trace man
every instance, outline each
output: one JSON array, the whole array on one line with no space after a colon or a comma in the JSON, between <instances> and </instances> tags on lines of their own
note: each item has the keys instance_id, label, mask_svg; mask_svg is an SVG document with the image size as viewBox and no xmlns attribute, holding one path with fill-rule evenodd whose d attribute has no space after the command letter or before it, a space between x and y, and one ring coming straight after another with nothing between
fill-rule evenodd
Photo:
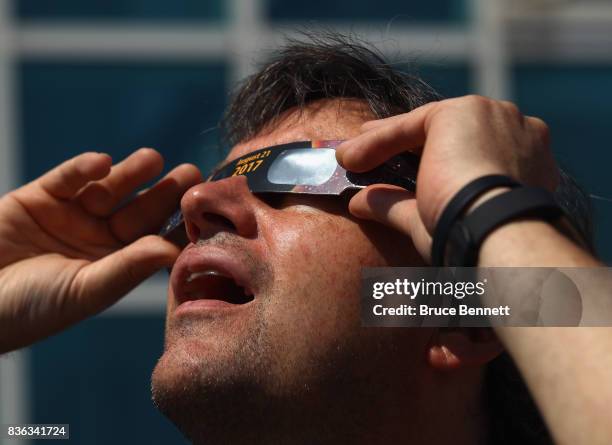
<instances>
[{"instance_id":1,"label":"man","mask_svg":"<svg viewBox=\"0 0 612 445\"><path fill-rule=\"evenodd\" d=\"M546 436L517 439L517 421L506 432L491 427L502 414L486 402L491 388L484 388L487 365L503 351L500 341L487 330L399 329L361 329L358 296L362 266L425 265L429 260L432 231L445 205L464 184L482 175L498 173L554 191L560 180L548 147L546 127L539 119L525 117L511 104L473 97L443 101L419 79L402 77L369 50L337 38L290 46L242 86L229 108L225 124L232 145L228 161L258 149L297 140L348 140L337 149L337 159L351 171L366 171L402 150L423 151L416 195L390 186L374 185L349 200L289 195L253 195L242 176L203 184L193 167L183 166L125 207L114 211L120 199L159 170L160 159L151 151L138 152L109 171L111 160L100 154L83 155L2 199L0 237L5 248L0 277L4 290L2 350L17 348L106 307L159 267L173 264L169 288L165 351L152 376L154 402L193 443L412 443L435 444L545 442ZM542 411L553 436L561 443L603 443L611 437L608 423L598 418L594 395L605 401L612 400L610 385L605 386L608 359L601 353L611 346L605 334L558 330L547 335L516 329L496 333L517 362ZM536 219L515 221L495 231L481 246L480 266L547 265L595 266L599 263L547 223ZM158 228L179 195L190 243L183 251L158 237L140 237ZM513 410L518 421L528 418L529 403ZM575 365L586 360L595 362L587 374ZM504 190L495 189L480 198L473 208ZM80 222L78 234L64 230L75 218ZM559 389L576 396L558 400Z\"/></svg>"}]
</instances>

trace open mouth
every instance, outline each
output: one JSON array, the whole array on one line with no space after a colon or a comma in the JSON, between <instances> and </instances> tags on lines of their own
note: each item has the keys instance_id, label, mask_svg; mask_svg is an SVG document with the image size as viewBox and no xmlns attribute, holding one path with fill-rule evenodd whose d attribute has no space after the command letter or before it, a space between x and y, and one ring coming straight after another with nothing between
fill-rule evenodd
<instances>
[{"instance_id":1,"label":"open mouth","mask_svg":"<svg viewBox=\"0 0 612 445\"><path fill-rule=\"evenodd\" d=\"M234 278L214 269L209 269L204 271L194 272L188 275L182 285L180 300L184 301L197 300L217 300L236 305L247 304L255 299L253 292L249 289L239 285Z\"/></svg>"}]
</instances>

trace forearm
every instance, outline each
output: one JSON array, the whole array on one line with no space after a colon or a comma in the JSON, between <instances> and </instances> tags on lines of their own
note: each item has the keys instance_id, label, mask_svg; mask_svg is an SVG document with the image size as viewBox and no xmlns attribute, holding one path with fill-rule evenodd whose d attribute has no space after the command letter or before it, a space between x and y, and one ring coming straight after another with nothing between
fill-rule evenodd
<instances>
[{"instance_id":1,"label":"forearm","mask_svg":"<svg viewBox=\"0 0 612 445\"><path fill-rule=\"evenodd\" d=\"M612 425L609 420L609 408L612 402L612 328L498 328L497 333L514 359L540 408L554 438L558 444L608 444L612 438ZM509 224L495 231L484 243L482 247L479 266L534 267L601 267L601 263L561 234L552 226L544 222L529 220Z\"/></svg>"},{"instance_id":2,"label":"forearm","mask_svg":"<svg viewBox=\"0 0 612 445\"><path fill-rule=\"evenodd\" d=\"M535 399L557 444L586 445L609 444L612 437L612 427L609 416L612 399L612 378L610 372L612 365L612 328L503 328L497 332L514 359Z\"/></svg>"},{"instance_id":3,"label":"forearm","mask_svg":"<svg viewBox=\"0 0 612 445\"><path fill-rule=\"evenodd\" d=\"M479 267L600 267L604 265L563 235L551 225L543 221L535 220L522 220L501 226L487 237L481 247L479 261Z\"/></svg>"}]
</instances>

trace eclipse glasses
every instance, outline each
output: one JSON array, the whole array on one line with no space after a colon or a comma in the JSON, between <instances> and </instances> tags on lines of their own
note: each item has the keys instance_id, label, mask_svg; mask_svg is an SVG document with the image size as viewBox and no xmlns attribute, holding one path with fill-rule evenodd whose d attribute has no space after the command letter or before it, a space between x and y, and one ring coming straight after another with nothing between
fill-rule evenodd
<instances>
[{"instance_id":1,"label":"eclipse glasses","mask_svg":"<svg viewBox=\"0 0 612 445\"><path fill-rule=\"evenodd\" d=\"M374 169L364 173L355 173L346 170L336 162L335 149L342 141L306 141L296 142L264 148L250 153L235 160L215 171L207 182L219 181L234 176L246 176L249 190L253 193L285 193L315 195L339 196L349 192L355 192L373 184L389 184L401 187L410 191L415 191L419 157L407 152L396 156ZM161 231L159 235L173 241L185 238L184 221L180 209L170 218Z\"/></svg>"}]
</instances>

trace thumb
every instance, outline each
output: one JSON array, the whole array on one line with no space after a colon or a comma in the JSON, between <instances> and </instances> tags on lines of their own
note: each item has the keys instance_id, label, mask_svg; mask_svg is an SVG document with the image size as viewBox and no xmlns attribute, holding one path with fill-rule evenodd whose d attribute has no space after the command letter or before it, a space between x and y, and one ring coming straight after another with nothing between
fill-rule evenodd
<instances>
[{"instance_id":1,"label":"thumb","mask_svg":"<svg viewBox=\"0 0 612 445\"><path fill-rule=\"evenodd\" d=\"M419 214L414 194L396 186L377 184L366 188L355 195L349 203L349 212L359 218L376 221L393 228L411 237L416 249L426 261L430 263L431 238L422 221Z\"/></svg>"},{"instance_id":2,"label":"thumb","mask_svg":"<svg viewBox=\"0 0 612 445\"><path fill-rule=\"evenodd\" d=\"M84 267L75 277L73 284L73 293L77 306L85 311L85 316L92 315L103 310L114 303L146 279L162 268L169 267L173 264L180 252L178 247L158 236L150 235L139 239L131 244L103 258Z\"/></svg>"}]
</instances>

